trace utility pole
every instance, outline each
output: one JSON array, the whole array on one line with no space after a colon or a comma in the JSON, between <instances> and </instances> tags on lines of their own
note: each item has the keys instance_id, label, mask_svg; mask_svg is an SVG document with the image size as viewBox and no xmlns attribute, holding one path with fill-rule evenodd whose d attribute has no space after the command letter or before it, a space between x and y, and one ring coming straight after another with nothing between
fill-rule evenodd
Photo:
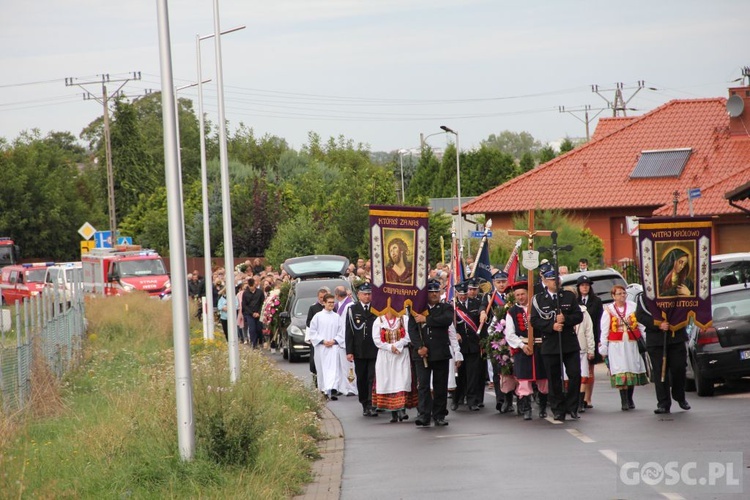
<instances>
[{"instance_id":1,"label":"utility pole","mask_svg":"<svg viewBox=\"0 0 750 500\"><path fill-rule=\"evenodd\" d=\"M612 109L613 113L612 117L618 117L621 111L622 116L627 116L627 110L635 110L627 107L628 104L639 91L645 88L645 81L641 80L637 82L637 86L625 88L623 83L617 83L615 89L599 89L599 85L591 85L592 91L598 95L607 102L609 109ZM605 92L615 91L614 101L611 101L601 94L600 91ZM626 100L623 96L623 90L634 90L635 90L631 96ZM652 87L648 87L649 90L657 90Z\"/></svg>"},{"instance_id":2,"label":"utility pole","mask_svg":"<svg viewBox=\"0 0 750 500\"><path fill-rule=\"evenodd\" d=\"M113 245L117 243L117 231L116 210L114 188L114 178L111 146L109 116L109 101L110 97L119 97L120 91L129 80L141 80L141 72L133 72L129 77L123 78L111 79L109 74L101 74L101 82L97 81L78 82L76 78L65 78L65 86L78 86L86 92L83 95L84 100L97 100L103 107L104 138L108 191L109 226ZM101 100L87 90L84 85L102 84L102 96ZM112 95L108 95L107 83L123 82Z\"/></svg>"},{"instance_id":3,"label":"utility pole","mask_svg":"<svg viewBox=\"0 0 750 500\"><path fill-rule=\"evenodd\" d=\"M560 113L566 113L571 114L575 118L585 124L586 130L586 137L587 143L590 139L590 124L601 112L608 108L597 108L598 112L592 117L590 117L589 113L592 109L590 105L586 105L580 108L568 109L564 106L559 106L558 108ZM579 113L584 112L584 120L574 114Z\"/></svg>"}]
</instances>

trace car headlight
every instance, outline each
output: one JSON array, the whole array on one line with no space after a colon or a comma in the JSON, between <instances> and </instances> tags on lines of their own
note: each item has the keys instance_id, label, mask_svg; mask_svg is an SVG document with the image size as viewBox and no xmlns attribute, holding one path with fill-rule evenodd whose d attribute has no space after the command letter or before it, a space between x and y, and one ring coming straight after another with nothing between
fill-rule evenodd
<instances>
[{"instance_id":1,"label":"car headlight","mask_svg":"<svg viewBox=\"0 0 750 500\"><path fill-rule=\"evenodd\" d=\"M164 285L164 289L170 289L171 287L171 281L168 279L167 279Z\"/></svg>"},{"instance_id":2,"label":"car headlight","mask_svg":"<svg viewBox=\"0 0 750 500\"><path fill-rule=\"evenodd\" d=\"M298 338L298 341L304 341L305 334L304 331L297 326L293 325L290 325L288 329L288 334L293 337Z\"/></svg>"},{"instance_id":3,"label":"car headlight","mask_svg":"<svg viewBox=\"0 0 750 500\"><path fill-rule=\"evenodd\" d=\"M135 286L132 285L124 282L120 282L120 284L123 290L127 292L131 292L135 290L136 289Z\"/></svg>"}]
</instances>

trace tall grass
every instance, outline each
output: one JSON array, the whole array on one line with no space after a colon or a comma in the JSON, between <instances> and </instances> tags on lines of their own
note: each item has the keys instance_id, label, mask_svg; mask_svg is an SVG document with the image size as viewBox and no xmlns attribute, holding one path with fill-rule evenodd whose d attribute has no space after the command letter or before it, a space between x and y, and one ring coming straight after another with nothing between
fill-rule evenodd
<instances>
[{"instance_id":1,"label":"tall grass","mask_svg":"<svg viewBox=\"0 0 750 500\"><path fill-rule=\"evenodd\" d=\"M34 413L27 416L27 425L4 431L0 421L0 497L81 498L184 498L189 497L286 498L300 491L302 485L310 479L310 464L317 457L318 417L321 408L319 396L290 375L278 370L258 352L242 350L240 381L230 385L226 344L222 341L204 342L197 331L191 340L193 387L193 416L196 432L196 449L193 461L182 461L178 450L171 320L171 304L134 295L123 297L92 300L86 305L90 331L83 365L67 377L57 390L63 399L49 394L36 403ZM42 411L48 400L51 411Z\"/></svg>"}]
</instances>

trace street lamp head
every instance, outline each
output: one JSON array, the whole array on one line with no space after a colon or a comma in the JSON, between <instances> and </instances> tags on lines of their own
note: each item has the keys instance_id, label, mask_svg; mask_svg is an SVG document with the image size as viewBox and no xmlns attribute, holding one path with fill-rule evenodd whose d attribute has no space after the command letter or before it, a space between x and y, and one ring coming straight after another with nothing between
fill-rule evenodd
<instances>
[{"instance_id":1,"label":"street lamp head","mask_svg":"<svg viewBox=\"0 0 750 500\"><path fill-rule=\"evenodd\" d=\"M456 132L450 128L444 125L440 126L440 128L444 131L452 134L457 135L457 132Z\"/></svg>"}]
</instances>

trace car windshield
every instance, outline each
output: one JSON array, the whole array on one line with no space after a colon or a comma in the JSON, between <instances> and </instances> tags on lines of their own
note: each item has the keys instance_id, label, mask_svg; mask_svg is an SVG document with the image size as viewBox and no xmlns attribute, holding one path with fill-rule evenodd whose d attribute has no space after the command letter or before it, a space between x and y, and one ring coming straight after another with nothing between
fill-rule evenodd
<instances>
[{"instance_id":1,"label":"car windshield","mask_svg":"<svg viewBox=\"0 0 750 500\"><path fill-rule=\"evenodd\" d=\"M165 275L166 273L164 266L161 259L145 259L141 260L120 261L119 268L120 277L137 277L150 276Z\"/></svg>"},{"instance_id":2,"label":"car windshield","mask_svg":"<svg viewBox=\"0 0 750 500\"><path fill-rule=\"evenodd\" d=\"M711 270L711 284L713 288L750 281L750 261L729 261L725 262L720 262L712 263Z\"/></svg>"},{"instance_id":3,"label":"car windshield","mask_svg":"<svg viewBox=\"0 0 750 500\"><path fill-rule=\"evenodd\" d=\"M306 317L310 307L317 302L317 295L310 297L302 297L297 300L294 306L294 317Z\"/></svg>"},{"instance_id":4,"label":"car windshield","mask_svg":"<svg viewBox=\"0 0 750 500\"><path fill-rule=\"evenodd\" d=\"M712 315L715 320L727 319L730 317L737 317L750 316L750 289L740 289L731 292L712 294Z\"/></svg>"},{"instance_id":5,"label":"car windshield","mask_svg":"<svg viewBox=\"0 0 750 500\"><path fill-rule=\"evenodd\" d=\"M34 269L26 272L26 281L30 283L44 283L46 271L46 268L42 268L38 269Z\"/></svg>"},{"instance_id":6,"label":"car windshield","mask_svg":"<svg viewBox=\"0 0 750 500\"><path fill-rule=\"evenodd\" d=\"M66 279L68 283L81 282L83 279L83 272L82 268L69 268L65 270L66 275Z\"/></svg>"}]
</instances>

